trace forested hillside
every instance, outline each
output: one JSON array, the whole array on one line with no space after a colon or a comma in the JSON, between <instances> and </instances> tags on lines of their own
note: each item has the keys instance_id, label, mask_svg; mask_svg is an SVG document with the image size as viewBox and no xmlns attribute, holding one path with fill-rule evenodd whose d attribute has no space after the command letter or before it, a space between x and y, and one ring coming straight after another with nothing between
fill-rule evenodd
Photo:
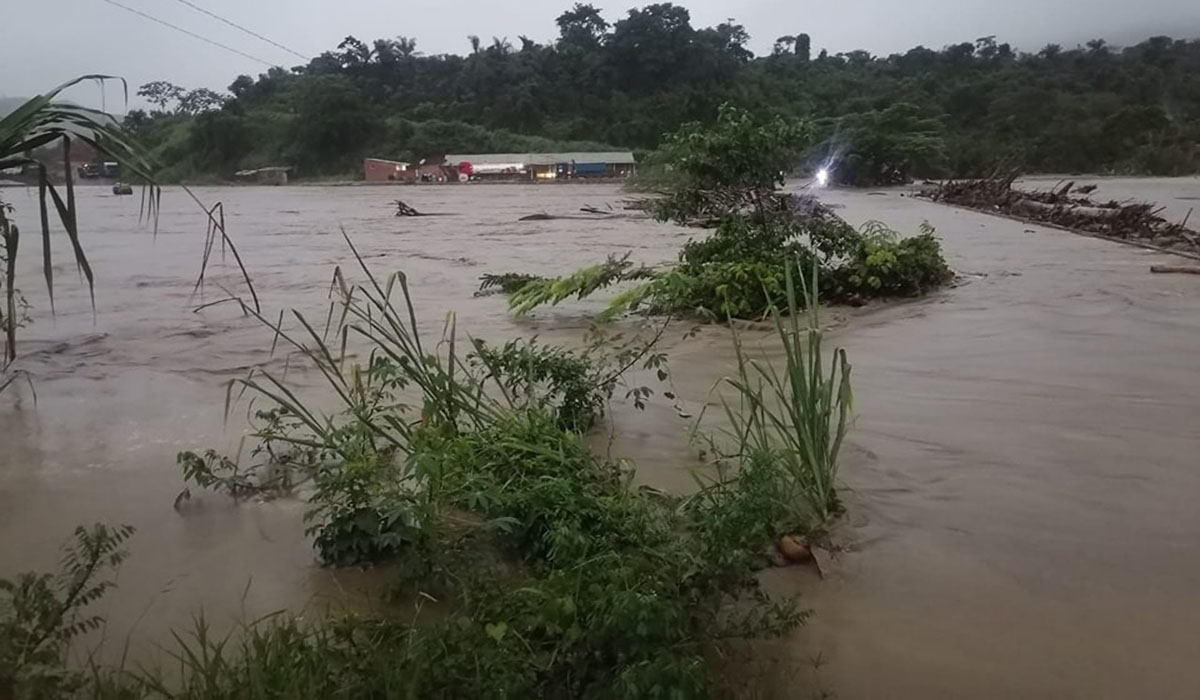
<instances>
[{"instance_id":1,"label":"forested hillside","mask_svg":"<svg viewBox=\"0 0 1200 700\"><path fill-rule=\"evenodd\" d=\"M350 37L304 66L234 79L226 96L156 83L142 89L157 108L130 113L127 121L155 151L167 178L227 174L238 168L280 164L296 165L299 175L351 173L364 154L413 160L456 152L655 147L662 134L689 120L712 121L722 101L760 112L806 117L828 138L821 151L851 158L864 167L846 180L868 182L903 175L969 174L1006 162L1029 170L1175 174L1200 171L1200 41L1154 37L1134 46L1115 48L1098 39L1073 49L1050 45L1034 53L1020 52L990 36L937 49L917 47L902 54L874 56L865 50L829 55L804 33L780 37L772 54L755 58L747 48L748 33L733 21L706 28L693 28L686 8L664 2L632 10L623 18L606 18L590 5L576 5L558 17L559 37L550 43L471 37L468 55L422 55L416 40L403 37L366 42Z\"/></svg>"}]
</instances>

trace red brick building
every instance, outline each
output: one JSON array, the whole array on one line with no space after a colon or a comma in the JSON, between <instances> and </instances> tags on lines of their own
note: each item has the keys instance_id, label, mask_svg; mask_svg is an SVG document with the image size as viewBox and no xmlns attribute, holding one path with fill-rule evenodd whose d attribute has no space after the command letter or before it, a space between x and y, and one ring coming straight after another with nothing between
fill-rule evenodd
<instances>
[{"instance_id":1,"label":"red brick building","mask_svg":"<svg viewBox=\"0 0 1200 700\"><path fill-rule=\"evenodd\" d=\"M370 182L405 181L415 181L417 177L417 170L412 168L409 163L375 158L366 158L363 163L364 179Z\"/></svg>"}]
</instances>

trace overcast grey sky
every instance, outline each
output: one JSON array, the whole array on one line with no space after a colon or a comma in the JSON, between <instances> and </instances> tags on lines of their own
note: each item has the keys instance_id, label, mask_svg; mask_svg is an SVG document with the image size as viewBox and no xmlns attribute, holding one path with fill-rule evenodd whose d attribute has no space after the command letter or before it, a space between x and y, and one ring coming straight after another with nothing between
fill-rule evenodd
<instances>
[{"instance_id":1,"label":"overcast grey sky","mask_svg":"<svg viewBox=\"0 0 1200 700\"><path fill-rule=\"evenodd\" d=\"M1153 35L1200 36L1200 0L785 0L692 0L678 3L690 8L694 26L710 26L731 17L747 27L755 53L767 53L777 35L809 32L814 53L823 47L835 52L863 48L875 53L890 53L921 44L934 48L991 34L1022 49L1035 50L1050 41L1070 46L1100 35L1122 45ZM126 77L132 89L150 80L165 79L188 88L205 87L223 91L239 73L261 73L267 66L191 38L101 0L4 0L5 38L0 44L0 96L29 96L80 74L100 72ZM306 55L330 49L348 34L364 40L401 35L415 37L423 53L466 52L468 35L507 37L515 43L521 33L541 42L556 36L555 17L575 0L194 0L189 1ZM296 57L217 21L176 0L116 0L127 5L273 63L289 67L302 62ZM594 3L611 23L642 2L599 0ZM90 85L74 89L70 99L99 107L99 91ZM108 108L121 111L120 92L110 88Z\"/></svg>"}]
</instances>

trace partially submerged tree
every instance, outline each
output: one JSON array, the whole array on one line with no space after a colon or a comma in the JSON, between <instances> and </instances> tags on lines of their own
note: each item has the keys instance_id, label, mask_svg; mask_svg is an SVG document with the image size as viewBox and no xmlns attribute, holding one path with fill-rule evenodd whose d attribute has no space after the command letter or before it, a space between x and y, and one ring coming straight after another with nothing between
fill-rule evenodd
<instances>
[{"instance_id":1,"label":"partially submerged tree","mask_svg":"<svg viewBox=\"0 0 1200 700\"><path fill-rule=\"evenodd\" d=\"M945 155L944 128L939 120L924 115L918 106L908 103L896 103L884 109L855 113L821 122L823 139L815 150L813 160L823 163L837 184L861 187L907 184L914 176L929 176L940 174Z\"/></svg>"},{"instance_id":2,"label":"partially submerged tree","mask_svg":"<svg viewBox=\"0 0 1200 700\"><path fill-rule=\"evenodd\" d=\"M664 144L650 160L671 173L670 192L657 204L656 211L660 218L687 220L708 216L717 216L747 207L762 208L765 202L783 183L785 175L811 140L812 129L809 124L779 117L763 120L728 104L720 106L715 124L707 127L698 123L686 124L665 139Z\"/></svg>"}]
</instances>

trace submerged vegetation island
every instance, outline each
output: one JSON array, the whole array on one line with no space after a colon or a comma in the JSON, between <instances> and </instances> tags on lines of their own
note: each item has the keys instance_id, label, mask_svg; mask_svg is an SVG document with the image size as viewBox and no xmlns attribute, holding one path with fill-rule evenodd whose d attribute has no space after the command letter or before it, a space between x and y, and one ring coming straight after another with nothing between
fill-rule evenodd
<instances>
[{"instance_id":1,"label":"submerged vegetation island","mask_svg":"<svg viewBox=\"0 0 1200 700\"><path fill-rule=\"evenodd\" d=\"M869 185L908 177L987 174L1001 160L1029 172L1099 172L1175 175L1200 171L1200 42L1159 36L1119 49L1098 38L1082 46L1015 47L989 36L943 47L918 47L883 57L862 50L830 55L801 28L778 38L770 55L753 56L745 29L731 20L713 27L694 27L686 7L661 2L634 9L619 18L605 17L593 6L579 3L556 18L560 36L549 42L472 37L467 55L423 55L416 39L403 37L363 41L352 36L303 65L236 77L227 94L185 89L160 80L139 90L153 108L131 112L124 121L155 154L165 180L229 176L237 170L287 164L303 177L356 173L364 156L413 161L456 153L613 150L617 146L647 151L660 145L662 136L689 122L711 123L723 102L752 111L815 120L818 131L810 156L817 160L837 155L840 181Z\"/></svg>"},{"instance_id":2,"label":"submerged vegetation island","mask_svg":"<svg viewBox=\"0 0 1200 700\"><path fill-rule=\"evenodd\" d=\"M765 318L791 300L789 273L795 268L818 271L812 277L814 295L824 300L855 305L876 298L919 296L948 282L952 277L931 226L926 223L918 235L905 238L876 220L857 230L811 195L781 192L784 176L813 140L813 124L784 118L758 119L746 111L723 104L714 125L687 124L665 138L638 180L658 194L644 204L656 218L687 226L711 227L711 235L690 240L680 249L678 264L660 269L634 265L626 254L560 277L542 277L525 271L483 275L481 291L496 288L508 295L510 308L519 314L572 297L585 298L606 287L627 281L634 284L613 298L602 318L634 310L715 320Z\"/></svg>"}]
</instances>

